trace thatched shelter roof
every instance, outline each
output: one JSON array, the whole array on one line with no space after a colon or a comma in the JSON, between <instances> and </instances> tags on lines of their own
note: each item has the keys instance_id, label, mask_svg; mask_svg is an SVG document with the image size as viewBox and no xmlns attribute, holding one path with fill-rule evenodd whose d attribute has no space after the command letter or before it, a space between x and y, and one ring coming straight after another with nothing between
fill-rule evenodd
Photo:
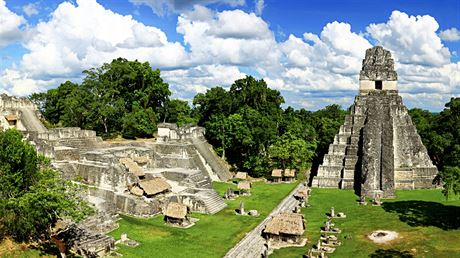
<instances>
[{"instance_id":1,"label":"thatched shelter roof","mask_svg":"<svg viewBox=\"0 0 460 258\"><path fill-rule=\"evenodd\" d=\"M249 190L251 187L251 185L249 181L242 181L238 182L237 188L243 190Z\"/></svg>"},{"instance_id":2,"label":"thatched shelter roof","mask_svg":"<svg viewBox=\"0 0 460 258\"><path fill-rule=\"evenodd\" d=\"M147 195L154 195L168 190L172 188L171 187L164 179L159 177L155 177L155 178L147 180L141 180L139 183L140 188L144 190Z\"/></svg>"},{"instance_id":3,"label":"thatched shelter roof","mask_svg":"<svg viewBox=\"0 0 460 258\"><path fill-rule=\"evenodd\" d=\"M270 221L267 224L264 231L265 233L277 235L283 234L296 235L302 235L305 230L304 218L302 214L294 213L281 213L276 216Z\"/></svg>"},{"instance_id":4,"label":"thatched shelter roof","mask_svg":"<svg viewBox=\"0 0 460 258\"><path fill-rule=\"evenodd\" d=\"M165 216L178 219L183 219L186 217L187 213L187 206L183 204L175 202L171 202L166 206Z\"/></svg>"},{"instance_id":5,"label":"thatched shelter roof","mask_svg":"<svg viewBox=\"0 0 460 258\"><path fill-rule=\"evenodd\" d=\"M141 167L139 167L139 165L130 158L126 157L127 158L121 158L120 161L128 170L130 172L139 177L141 177L145 176L145 173Z\"/></svg>"},{"instance_id":6,"label":"thatched shelter roof","mask_svg":"<svg viewBox=\"0 0 460 258\"><path fill-rule=\"evenodd\" d=\"M247 173L245 172L237 172L237 174L235 176L236 179L240 179L243 180L247 179Z\"/></svg>"},{"instance_id":7,"label":"thatched shelter roof","mask_svg":"<svg viewBox=\"0 0 460 258\"><path fill-rule=\"evenodd\" d=\"M13 114L9 114L5 116L5 119L8 121L14 121L18 119L16 115Z\"/></svg>"},{"instance_id":8,"label":"thatched shelter roof","mask_svg":"<svg viewBox=\"0 0 460 258\"><path fill-rule=\"evenodd\" d=\"M271 176L274 177L282 177L282 169L273 169L272 172Z\"/></svg>"},{"instance_id":9,"label":"thatched shelter roof","mask_svg":"<svg viewBox=\"0 0 460 258\"><path fill-rule=\"evenodd\" d=\"M134 162L135 162L140 165L142 165L148 163L149 159L148 156L140 156L138 157L133 157Z\"/></svg>"},{"instance_id":10,"label":"thatched shelter roof","mask_svg":"<svg viewBox=\"0 0 460 258\"><path fill-rule=\"evenodd\" d=\"M304 187L304 188L299 189L295 194L294 196L300 198L308 198L308 189Z\"/></svg>"},{"instance_id":11,"label":"thatched shelter roof","mask_svg":"<svg viewBox=\"0 0 460 258\"><path fill-rule=\"evenodd\" d=\"M296 171L296 169L285 169L284 172L284 176L287 177L295 177Z\"/></svg>"},{"instance_id":12,"label":"thatched shelter roof","mask_svg":"<svg viewBox=\"0 0 460 258\"><path fill-rule=\"evenodd\" d=\"M144 192L145 191L140 188L141 187L136 186L133 186L130 190L130 192L134 195L139 196L143 196Z\"/></svg>"}]
</instances>

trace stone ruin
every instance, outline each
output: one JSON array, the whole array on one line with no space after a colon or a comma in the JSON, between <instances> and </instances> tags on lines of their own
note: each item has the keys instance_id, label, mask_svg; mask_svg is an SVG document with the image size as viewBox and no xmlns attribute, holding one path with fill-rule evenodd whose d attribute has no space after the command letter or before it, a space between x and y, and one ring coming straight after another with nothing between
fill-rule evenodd
<instances>
[{"instance_id":1,"label":"stone ruin","mask_svg":"<svg viewBox=\"0 0 460 258\"><path fill-rule=\"evenodd\" d=\"M95 131L85 130L78 128L59 128L47 129L41 122L41 115L37 107L27 99L12 97L2 94L0 98L0 129L16 128L23 132L26 139L34 145L38 151L51 159L52 164L61 174L64 179L77 180L88 187L86 194L88 201L94 204L101 214L115 214L119 213L137 216L151 216L162 212L169 202L177 202L187 205L191 211L213 214L223 209L226 205L223 199L212 189L212 181L226 181L232 177L227 164L215 153L204 137L204 128L193 126L178 127L172 124L158 124L158 136L156 140L115 142L106 142L96 135Z\"/></svg>"},{"instance_id":2,"label":"stone ruin","mask_svg":"<svg viewBox=\"0 0 460 258\"><path fill-rule=\"evenodd\" d=\"M345 122L341 127L317 171L317 175L312 181L312 186L327 188L355 189L356 194L373 198L378 194L382 198L393 197L395 189L409 189L428 188L432 187L432 181L437 173L437 169L432 163L403 102L397 91L397 75L394 69L394 62L389 51L379 46L367 49L359 79L360 85L359 93L351 107L350 114L346 116Z\"/></svg>"}]
</instances>

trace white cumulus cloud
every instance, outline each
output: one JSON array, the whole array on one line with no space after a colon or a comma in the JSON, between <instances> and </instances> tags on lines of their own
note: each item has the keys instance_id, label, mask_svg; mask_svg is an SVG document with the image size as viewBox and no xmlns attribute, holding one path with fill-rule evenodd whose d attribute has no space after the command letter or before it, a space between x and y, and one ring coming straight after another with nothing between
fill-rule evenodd
<instances>
[{"instance_id":1,"label":"white cumulus cloud","mask_svg":"<svg viewBox=\"0 0 460 258\"><path fill-rule=\"evenodd\" d=\"M217 86L229 87L235 80L245 77L245 75L239 71L239 69L235 66L216 65L212 64L209 65L200 65L185 69L180 69L169 71L165 71L161 74L171 86L173 93L178 97L191 100L196 93L204 93L208 89Z\"/></svg>"},{"instance_id":2,"label":"white cumulus cloud","mask_svg":"<svg viewBox=\"0 0 460 258\"><path fill-rule=\"evenodd\" d=\"M235 10L219 12L214 12L202 6L195 6L195 10L180 15L178 18L177 33L183 34L185 44L189 45L191 50L191 61L198 64L207 64L216 63L228 65L228 64L246 66L271 66L279 63L280 54L273 33L266 22L252 13L246 13L240 10Z\"/></svg>"},{"instance_id":3,"label":"white cumulus cloud","mask_svg":"<svg viewBox=\"0 0 460 258\"><path fill-rule=\"evenodd\" d=\"M0 48L20 39L22 35L22 32L20 28L21 25L25 24L25 19L21 16L20 16L8 9L4 0L0 0Z\"/></svg>"},{"instance_id":4,"label":"white cumulus cloud","mask_svg":"<svg viewBox=\"0 0 460 258\"><path fill-rule=\"evenodd\" d=\"M408 14L398 11L393 11L389 19L386 23L374 24L370 24L367 28L367 32L382 45L394 52L399 62L411 64L418 64L430 66L440 66L450 62L450 50L442 44L441 39L436 32L439 26L436 20L431 15L415 16L409 16Z\"/></svg>"},{"instance_id":5,"label":"white cumulus cloud","mask_svg":"<svg viewBox=\"0 0 460 258\"><path fill-rule=\"evenodd\" d=\"M456 28L452 28L450 29L444 30L439 33L439 35L442 40L449 41L459 41L460 39L460 31Z\"/></svg>"},{"instance_id":6,"label":"white cumulus cloud","mask_svg":"<svg viewBox=\"0 0 460 258\"><path fill-rule=\"evenodd\" d=\"M23 44L28 51L22 58L17 68L21 72L13 77L4 72L3 76L9 78L6 84L8 88L13 88L18 84L26 85L23 80L38 79L67 78L79 76L82 70L98 66L115 58L122 57L132 60L149 61L152 66L167 68L181 66L188 56L183 47L179 42L169 42L165 33L155 27L147 26L135 20L130 16L124 16L106 9L94 0L77 0L76 5L67 2L61 3L52 14L49 20L41 22L29 30ZM22 90L23 96L36 90L43 83L35 87L29 87L29 92Z\"/></svg>"}]
</instances>

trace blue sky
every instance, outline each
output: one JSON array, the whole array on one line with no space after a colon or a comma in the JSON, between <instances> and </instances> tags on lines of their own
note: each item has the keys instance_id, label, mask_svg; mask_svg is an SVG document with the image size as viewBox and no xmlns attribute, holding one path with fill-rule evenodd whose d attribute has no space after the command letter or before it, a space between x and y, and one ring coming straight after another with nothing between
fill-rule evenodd
<instances>
[{"instance_id":1,"label":"blue sky","mask_svg":"<svg viewBox=\"0 0 460 258\"><path fill-rule=\"evenodd\" d=\"M164 79L169 83L175 97L190 100L197 93L217 85L228 87L234 80L250 74L265 80L270 87L281 91L288 105L314 110L336 102L348 108L358 90L358 75L365 49L375 45L381 45L390 50L394 56L399 77L399 90L407 106L439 111L452 96L460 96L460 1L417 1L413 0L399 1L342 1L206 0L98 0L50 1L0 0L0 91L22 96L56 87L66 80L81 81L81 70L97 66L119 56L150 62L153 68L160 68Z\"/></svg>"}]
</instances>

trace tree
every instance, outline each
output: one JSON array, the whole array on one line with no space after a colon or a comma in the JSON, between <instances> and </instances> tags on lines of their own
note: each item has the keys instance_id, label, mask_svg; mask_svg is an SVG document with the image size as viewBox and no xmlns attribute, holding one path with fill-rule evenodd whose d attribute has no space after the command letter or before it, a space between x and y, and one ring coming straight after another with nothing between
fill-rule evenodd
<instances>
[{"instance_id":1,"label":"tree","mask_svg":"<svg viewBox=\"0 0 460 258\"><path fill-rule=\"evenodd\" d=\"M135 102L133 105L133 111L124 115L122 119L122 137L132 139L137 136L140 137L151 137L157 129L157 119L158 121L157 114L151 108L143 109Z\"/></svg>"},{"instance_id":2,"label":"tree","mask_svg":"<svg viewBox=\"0 0 460 258\"><path fill-rule=\"evenodd\" d=\"M204 125L208 121L210 121L213 115L222 115L226 117L231 114L231 99L229 94L226 90L221 87L215 87L207 90L205 94L199 93L194 97L193 101L194 109L193 111L194 115L198 120L198 125Z\"/></svg>"},{"instance_id":3,"label":"tree","mask_svg":"<svg viewBox=\"0 0 460 258\"><path fill-rule=\"evenodd\" d=\"M21 134L15 130L8 130L0 133L0 199L16 198L16 197L21 196L37 183L38 180L39 162L35 149L31 145L24 142Z\"/></svg>"},{"instance_id":4,"label":"tree","mask_svg":"<svg viewBox=\"0 0 460 258\"><path fill-rule=\"evenodd\" d=\"M269 151L270 157L274 160L277 167L286 168L298 168L296 169L306 168L311 162L313 158L316 147L316 143L309 143L304 140L297 137L290 132L287 132L280 137L279 137L275 143L270 146Z\"/></svg>"},{"instance_id":5,"label":"tree","mask_svg":"<svg viewBox=\"0 0 460 258\"><path fill-rule=\"evenodd\" d=\"M416 127L421 137L423 142L427 148L429 154L439 171L439 175L435 178L435 182L443 183L443 194L448 198L459 194L460 180L460 98L452 98L445 106L445 108L439 115L418 109L413 109L409 112Z\"/></svg>"},{"instance_id":6,"label":"tree","mask_svg":"<svg viewBox=\"0 0 460 258\"><path fill-rule=\"evenodd\" d=\"M159 69L153 71L148 62L129 61L119 57L110 63L104 63L101 67L93 68L83 71L85 77L81 85L67 81L55 89L52 89L45 93L33 94L29 98L38 105L46 119L54 125L76 127L94 130L100 135L107 137L112 137L121 134L126 135L131 138L136 137L152 137L152 129L156 131L156 125L148 125L148 123L155 123L168 116L166 108L170 94L169 85L162 80ZM193 121L184 113L190 110L178 110L176 119L180 122L189 122ZM127 128L133 125L137 128ZM142 124L137 127L137 123Z\"/></svg>"},{"instance_id":7,"label":"tree","mask_svg":"<svg viewBox=\"0 0 460 258\"><path fill-rule=\"evenodd\" d=\"M164 121L170 123L175 123L179 125L180 126L186 124L196 124L196 120L195 119L191 117L191 109L187 101L185 101L177 99L173 99L166 102L165 106Z\"/></svg>"},{"instance_id":8,"label":"tree","mask_svg":"<svg viewBox=\"0 0 460 258\"><path fill-rule=\"evenodd\" d=\"M22 135L13 129L0 133L0 157L1 161L0 170L0 237L11 236L17 241L29 241L49 239L51 227L61 218L69 218L79 221L92 212L92 208L80 197L80 187L68 181L61 180L56 172L50 168L48 159L37 154L33 147L22 139Z\"/></svg>"},{"instance_id":9,"label":"tree","mask_svg":"<svg viewBox=\"0 0 460 258\"><path fill-rule=\"evenodd\" d=\"M439 174L439 179L441 179L443 183L443 188L442 192L446 198L446 199L450 199L460 194L460 167L454 167L446 166Z\"/></svg>"}]
</instances>

